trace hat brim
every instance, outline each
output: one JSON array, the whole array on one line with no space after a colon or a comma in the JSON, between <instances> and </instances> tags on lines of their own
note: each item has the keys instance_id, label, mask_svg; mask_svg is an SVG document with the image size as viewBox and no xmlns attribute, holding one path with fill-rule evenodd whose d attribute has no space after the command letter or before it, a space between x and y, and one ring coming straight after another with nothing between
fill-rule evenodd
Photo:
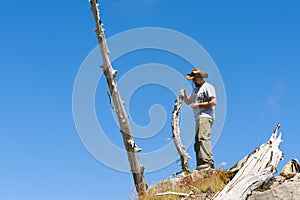
<instances>
[{"instance_id":1,"label":"hat brim","mask_svg":"<svg viewBox=\"0 0 300 200\"><path fill-rule=\"evenodd\" d=\"M186 79L188 80L192 80L194 77L190 74L186 74Z\"/></svg>"}]
</instances>

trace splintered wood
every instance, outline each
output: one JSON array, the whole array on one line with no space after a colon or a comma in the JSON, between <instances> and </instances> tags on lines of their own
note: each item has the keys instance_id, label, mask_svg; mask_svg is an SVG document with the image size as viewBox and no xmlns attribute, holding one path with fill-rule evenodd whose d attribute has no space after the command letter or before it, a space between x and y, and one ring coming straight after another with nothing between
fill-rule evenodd
<instances>
[{"instance_id":1,"label":"splintered wood","mask_svg":"<svg viewBox=\"0 0 300 200\"><path fill-rule=\"evenodd\" d=\"M188 162L191 157L190 157L186 151L185 147L182 144L180 134L179 122L180 110L183 99L184 98L180 95L179 95L176 100L172 115L172 133L175 145L178 152L180 156L181 164L182 168L182 172L188 172L189 170Z\"/></svg>"},{"instance_id":2,"label":"splintered wood","mask_svg":"<svg viewBox=\"0 0 300 200\"><path fill-rule=\"evenodd\" d=\"M277 171L277 166L283 155L283 154L279 149L279 144L282 142L281 137L281 132L278 136L278 132L280 125L278 124L269 140L240 161L230 169L234 173L236 173L234 177L226 186L226 187L215 196L214 200L240 200L247 199L248 196L251 195L252 191L258 188L268 182L274 175Z\"/></svg>"},{"instance_id":3,"label":"splintered wood","mask_svg":"<svg viewBox=\"0 0 300 200\"><path fill-rule=\"evenodd\" d=\"M136 189L139 195L140 195L146 192L147 186L143 173L144 173L144 166L140 165L139 159L137 153L140 150L135 143L132 136L130 125L127 114L124 108L123 102L120 96L115 78L117 71L113 69L110 60L110 53L107 45L103 27L100 16L100 12L98 8L99 4L98 4L97 0L89 0L96 24L96 28L95 32L96 32L99 45L102 57L103 63L102 67L104 72L113 102L114 106L114 110L118 118L119 123L123 139L124 145L126 149L127 155L134 181Z\"/></svg>"}]
</instances>

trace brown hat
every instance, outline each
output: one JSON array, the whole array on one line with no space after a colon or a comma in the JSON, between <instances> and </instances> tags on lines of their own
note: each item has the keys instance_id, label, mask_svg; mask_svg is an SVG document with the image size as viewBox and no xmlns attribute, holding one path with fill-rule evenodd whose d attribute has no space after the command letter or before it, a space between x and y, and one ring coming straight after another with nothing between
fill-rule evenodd
<instances>
[{"instance_id":1,"label":"brown hat","mask_svg":"<svg viewBox=\"0 0 300 200\"><path fill-rule=\"evenodd\" d=\"M203 78L208 78L208 74L204 72L199 68L193 68L191 73L186 75L186 79L188 80L192 80L196 74L200 74Z\"/></svg>"}]
</instances>

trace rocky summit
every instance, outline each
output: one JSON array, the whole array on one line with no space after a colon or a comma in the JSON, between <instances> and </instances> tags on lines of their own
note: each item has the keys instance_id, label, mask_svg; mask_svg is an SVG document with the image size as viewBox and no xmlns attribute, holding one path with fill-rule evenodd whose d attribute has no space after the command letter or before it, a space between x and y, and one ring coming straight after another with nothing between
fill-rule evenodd
<instances>
[{"instance_id":1,"label":"rocky summit","mask_svg":"<svg viewBox=\"0 0 300 200\"><path fill-rule=\"evenodd\" d=\"M283 176L279 176L275 178L273 183L266 189L261 191L257 191L253 192L251 196L248 197L248 200L274 200L272 199L281 200L299 200L300 198L300 175L298 172L293 178L289 179L284 178Z\"/></svg>"}]
</instances>

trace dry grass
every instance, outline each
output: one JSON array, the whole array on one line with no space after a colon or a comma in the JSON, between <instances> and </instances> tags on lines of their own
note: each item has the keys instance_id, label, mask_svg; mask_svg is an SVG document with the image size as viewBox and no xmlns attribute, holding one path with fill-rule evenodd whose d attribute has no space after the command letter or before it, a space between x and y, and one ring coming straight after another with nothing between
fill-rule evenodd
<instances>
[{"instance_id":1,"label":"dry grass","mask_svg":"<svg viewBox=\"0 0 300 200\"><path fill-rule=\"evenodd\" d=\"M181 199L181 197L176 195L172 195L158 196L156 194L170 191L174 192L190 194L192 192L194 196L202 197L206 199L210 199L219 191L224 188L229 181L232 177L232 174L228 171L218 169L213 171L207 172L201 172L195 171L187 176L183 178L172 179L164 180L152 186L151 187L148 193L140 197L140 200L172 200Z\"/></svg>"},{"instance_id":2,"label":"dry grass","mask_svg":"<svg viewBox=\"0 0 300 200\"><path fill-rule=\"evenodd\" d=\"M148 194L146 195L145 195L139 198L141 200L181 200L181 197L176 195L158 196L149 194Z\"/></svg>"}]
</instances>

